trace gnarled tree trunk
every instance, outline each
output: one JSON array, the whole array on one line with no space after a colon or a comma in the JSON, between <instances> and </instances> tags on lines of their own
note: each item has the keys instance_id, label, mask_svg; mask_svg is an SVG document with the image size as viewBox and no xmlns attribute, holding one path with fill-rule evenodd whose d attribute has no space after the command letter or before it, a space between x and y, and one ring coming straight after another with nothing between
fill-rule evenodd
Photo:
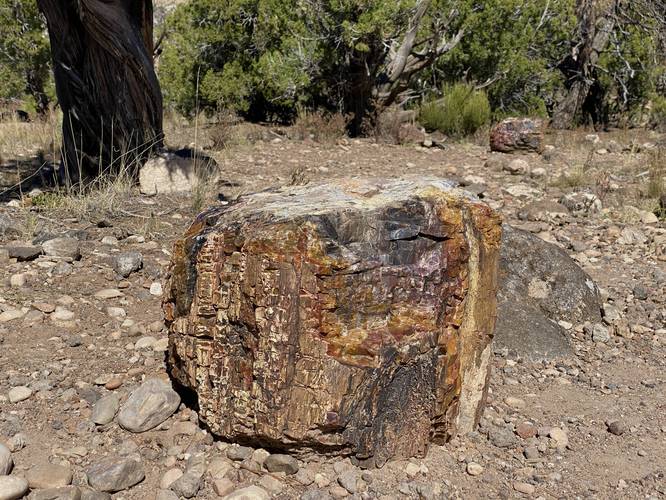
<instances>
[{"instance_id":1,"label":"gnarled tree trunk","mask_svg":"<svg viewBox=\"0 0 666 500\"><path fill-rule=\"evenodd\" d=\"M562 63L561 68L567 79L567 93L557 107L553 115L551 126L558 129L564 129L573 127L577 116L590 93L591 89L596 81L596 66L602 53L607 47L616 24L616 11L620 0L577 0L577 9L579 24L578 33L579 39L578 43L574 48L571 55Z\"/></svg>"},{"instance_id":2,"label":"gnarled tree trunk","mask_svg":"<svg viewBox=\"0 0 666 500\"><path fill-rule=\"evenodd\" d=\"M124 168L133 169L162 143L162 98L152 59L152 0L38 0L39 7L47 19L58 99L63 112L63 164L70 177L76 179L104 174L116 174Z\"/></svg>"}]
</instances>

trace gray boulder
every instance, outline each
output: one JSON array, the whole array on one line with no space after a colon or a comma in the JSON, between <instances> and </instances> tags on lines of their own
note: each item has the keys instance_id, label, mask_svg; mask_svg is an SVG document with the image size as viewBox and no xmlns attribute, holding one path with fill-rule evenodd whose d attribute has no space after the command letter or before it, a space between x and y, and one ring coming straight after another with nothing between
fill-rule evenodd
<instances>
[{"instance_id":1,"label":"gray boulder","mask_svg":"<svg viewBox=\"0 0 666 500\"><path fill-rule=\"evenodd\" d=\"M180 403L180 397L167 382L160 379L149 379L133 392L121 408L117 419L120 426L126 430L137 433L144 432L158 426L173 414L177 409Z\"/></svg>"},{"instance_id":2,"label":"gray boulder","mask_svg":"<svg viewBox=\"0 0 666 500\"><path fill-rule=\"evenodd\" d=\"M109 457L91 465L86 471L89 485L95 489L104 492L118 492L129 488L137 484L143 480L145 476L142 464L133 458Z\"/></svg>"},{"instance_id":3,"label":"gray boulder","mask_svg":"<svg viewBox=\"0 0 666 500\"><path fill-rule=\"evenodd\" d=\"M495 332L495 347L501 349L508 349L509 353L533 361L570 357L573 353L567 333L557 322L562 320L576 325L587 321L601 323L601 300L598 288L593 281L564 250L528 232L504 224L500 257L497 321Z\"/></svg>"}]
</instances>

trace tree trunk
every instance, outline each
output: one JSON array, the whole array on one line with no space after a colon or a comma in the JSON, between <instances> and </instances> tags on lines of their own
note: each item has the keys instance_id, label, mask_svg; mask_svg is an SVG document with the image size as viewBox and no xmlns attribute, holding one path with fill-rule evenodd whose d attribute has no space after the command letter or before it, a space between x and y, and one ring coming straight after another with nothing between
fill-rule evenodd
<instances>
[{"instance_id":1,"label":"tree trunk","mask_svg":"<svg viewBox=\"0 0 666 500\"><path fill-rule=\"evenodd\" d=\"M557 129L565 129L575 126L577 117L586 100L597 77L595 68L602 53L608 45L612 31L615 29L616 17L615 15L619 0L613 0L607 8L603 10L599 4L608 2L600 2L593 0L578 0L577 9L579 20L579 43L573 50L571 55L561 64L561 68L567 79L567 93L557 107L553 115L551 126Z\"/></svg>"},{"instance_id":2,"label":"tree trunk","mask_svg":"<svg viewBox=\"0 0 666 500\"><path fill-rule=\"evenodd\" d=\"M152 59L152 0L38 0L39 7L47 19L58 99L63 112L63 145L62 160L65 171L73 180L100 175L117 174L126 168L133 174L142 161L155 149L162 146L162 98Z\"/></svg>"}]
</instances>

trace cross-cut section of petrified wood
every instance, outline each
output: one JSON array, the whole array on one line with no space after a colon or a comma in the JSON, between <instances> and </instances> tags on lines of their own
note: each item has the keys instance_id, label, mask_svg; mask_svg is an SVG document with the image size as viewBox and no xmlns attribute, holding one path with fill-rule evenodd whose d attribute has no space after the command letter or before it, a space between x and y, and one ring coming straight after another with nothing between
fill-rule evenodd
<instances>
[{"instance_id":1,"label":"cross-cut section of petrified wood","mask_svg":"<svg viewBox=\"0 0 666 500\"><path fill-rule=\"evenodd\" d=\"M292 450L311 449L327 453L349 454L365 466L380 466L393 457L423 456L430 441L444 441L458 432L468 432L476 424L485 395L495 315L500 219L491 209L440 179L409 179L405 180L345 180L330 184L288 188L245 196L230 205L211 209L199 216L182 239L176 242L164 310L170 331L169 366L174 379L197 392L201 418L219 437Z\"/></svg>"}]
</instances>

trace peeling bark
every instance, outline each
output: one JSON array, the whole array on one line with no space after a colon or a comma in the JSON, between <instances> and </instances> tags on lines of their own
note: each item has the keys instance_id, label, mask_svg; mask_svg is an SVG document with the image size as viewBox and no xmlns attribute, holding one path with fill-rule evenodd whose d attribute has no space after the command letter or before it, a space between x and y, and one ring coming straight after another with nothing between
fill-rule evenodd
<instances>
[{"instance_id":1,"label":"peeling bark","mask_svg":"<svg viewBox=\"0 0 666 500\"><path fill-rule=\"evenodd\" d=\"M164 306L170 338L168 361L170 373L179 383L197 392L200 417L215 434L230 440L295 451L306 450L349 455L363 467L381 466L390 459L425 455L431 441L443 442L459 432L468 432L477 424L485 397L495 316L500 219L491 209L440 180L428 179L379 182L352 180L330 185L295 187L249 195L228 206L215 208L201 214L175 247Z\"/></svg>"}]
</instances>

